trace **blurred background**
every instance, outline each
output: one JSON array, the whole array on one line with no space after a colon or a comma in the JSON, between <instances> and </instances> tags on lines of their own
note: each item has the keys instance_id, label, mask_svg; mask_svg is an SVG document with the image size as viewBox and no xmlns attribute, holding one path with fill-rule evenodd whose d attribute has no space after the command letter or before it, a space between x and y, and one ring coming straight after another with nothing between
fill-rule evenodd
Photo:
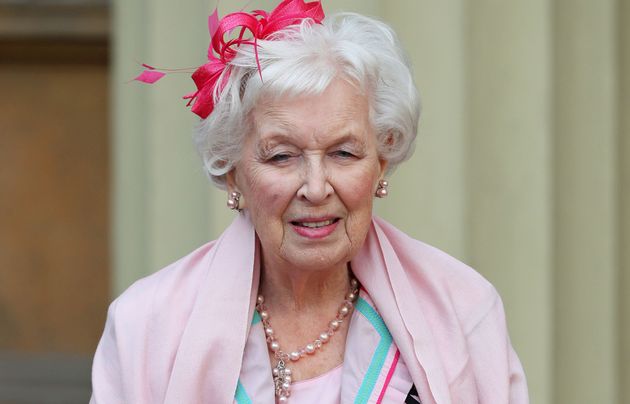
<instances>
[{"instance_id":1,"label":"blurred background","mask_svg":"<svg viewBox=\"0 0 630 404\"><path fill-rule=\"evenodd\" d=\"M630 0L323 0L325 11L354 11L378 17L393 25L409 54L424 104L416 154L390 178L390 197L377 203L377 212L414 237L427 241L469 264L493 282L503 297L512 338L528 376L532 404L630 403L630 15ZM225 207L226 194L212 188L205 178L190 139L195 119L180 98L195 87L188 75L173 75L150 87L128 81L140 73L140 62L162 67L195 67L204 63L208 43L207 16L215 6L215 0L39 0L0 0L0 403L85 403L89 399L91 358L101 334L109 302L135 280L158 269L218 235L234 216ZM243 8L245 1L221 0L218 11L223 14ZM272 8L276 1L254 0L247 8Z\"/></svg>"}]
</instances>

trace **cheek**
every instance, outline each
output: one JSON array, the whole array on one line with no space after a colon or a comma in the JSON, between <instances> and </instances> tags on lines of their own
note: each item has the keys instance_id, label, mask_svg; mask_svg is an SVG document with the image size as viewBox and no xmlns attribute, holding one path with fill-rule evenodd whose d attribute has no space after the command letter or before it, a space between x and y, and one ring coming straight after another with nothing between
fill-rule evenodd
<instances>
[{"instance_id":1,"label":"cheek","mask_svg":"<svg viewBox=\"0 0 630 404\"><path fill-rule=\"evenodd\" d=\"M242 179L242 183L246 184L245 191L250 211L255 215L264 212L264 218L258 219L267 220L277 218L286 208L292 197L291 183L287 181L287 177L276 171L257 167L251 167L245 173Z\"/></svg>"},{"instance_id":2,"label":"cheek","mask_svg":"<svg viewBox=\"0 0 630 404\"><path fill-rule=\"evenodd\" d=\"M364 177L355 183L353 190L354 195L357 200L361 200L365 203L367 201L371 201L373 196L374 190L375 177Z\"/></svg>"},{"instance_id":3,"label":"cheek","mask_svg":"<svg viewBox=\"0 0 630 404\"><path fill-rule=\"evenodd\" d=\"M349 187L345 192L346 196L344 199L344 203L349 212L350 217L354 220L364 219L366 217L370 218L372 211L373 193L372 188L373 188L371 183L367 183L365 184L358 184L353 187Z\"/></svg>"},{"instance_id":4,"label":"cheek","mask_svg":"<svg viewBox=\"0 0 630 404\"><path fill-rule=\"evenodd\" d=\"M378 173L373 170L367 170L351 177L348 177L345 186L340 187L341 191L340 196L348 212L347 232L350 239L357 241L365 237L371 221L372 215L373 197L375 184L378 178Z\"/></svg>"},{"instance_id":5,"label":"cheek","mask_svg":"<svg viewBox=\"0 0 630 404\"><path fill-rule=\"evenodd\" d=\"M361 169L350 172L343 172L339 173L339 178L343 178L339 185L339 191L346 202L348 209L371 207L377 181L379 176L379 172L376 164L371 164Z\"/></svg>"}]
</instances>

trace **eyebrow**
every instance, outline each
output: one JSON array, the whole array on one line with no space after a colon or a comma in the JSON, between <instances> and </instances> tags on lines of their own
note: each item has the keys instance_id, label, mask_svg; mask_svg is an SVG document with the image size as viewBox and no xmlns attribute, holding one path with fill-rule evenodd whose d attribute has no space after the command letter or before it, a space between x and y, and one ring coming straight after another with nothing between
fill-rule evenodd
<instances>
[{"instance_id":1,"label":"eyebrow","mask_svg":"<svg viewBox=\"0 0 630 404\"><path fill-rule=\"evenodd\" d=\"M366 148L366 142L362 139L358 138L355 134L351 133L348 133L332 144L333 147L348 143L363 150Z\"/></svg>"}]
</instances>

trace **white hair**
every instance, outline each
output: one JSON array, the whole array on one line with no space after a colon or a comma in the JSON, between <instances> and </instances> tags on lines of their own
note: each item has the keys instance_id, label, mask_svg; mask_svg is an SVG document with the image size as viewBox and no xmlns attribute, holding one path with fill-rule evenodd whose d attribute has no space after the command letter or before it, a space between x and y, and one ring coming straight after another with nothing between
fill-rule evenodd
<instances>
[{"instance_id":1,"label":"white hair","mask_svg":"<svg viewBox=\"0 0 630 404\"><path fill-rule=\"evenodd\" d=\"M215 107L211 114L198 125L194 134L195 144L212 182L220 188L225 189L225 175L237 164L244 136L252 129L249 114L261 96L289 96L322 94L335 78L341 77L356 85L368 96L371 122L376 132L379 156L388 162L388 171L392 171L397 165L410 157L413 152L420 111L420 101L407 60L393 30L383 22L354 13L339 13L326 18L322 24L313 24L309 20L275 34L273 38L258 41L258 63L253 46L241 45L236 56L229 64L219 82L226 80L222 91L215 90Z\"/></svg>"}]
</instances>

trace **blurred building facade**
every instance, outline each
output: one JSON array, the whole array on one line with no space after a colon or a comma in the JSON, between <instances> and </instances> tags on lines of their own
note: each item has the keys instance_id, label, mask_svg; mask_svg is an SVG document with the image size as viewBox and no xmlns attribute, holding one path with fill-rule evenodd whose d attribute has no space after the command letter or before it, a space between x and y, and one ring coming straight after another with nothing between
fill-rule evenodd
<instances>
[{"instance_id":1,"label":"blurred building facade","mask_svg":"<svg viewBox=\"0 0 630 404\"><path fill-rule=\"evenodd\" d=\"M110 217L109 188L109 56L109 4L105 1L0 1L0 403L84 403L89 399L91 358L101 332L110 293L109 237Z\"/></svg>"}]
</instances>

